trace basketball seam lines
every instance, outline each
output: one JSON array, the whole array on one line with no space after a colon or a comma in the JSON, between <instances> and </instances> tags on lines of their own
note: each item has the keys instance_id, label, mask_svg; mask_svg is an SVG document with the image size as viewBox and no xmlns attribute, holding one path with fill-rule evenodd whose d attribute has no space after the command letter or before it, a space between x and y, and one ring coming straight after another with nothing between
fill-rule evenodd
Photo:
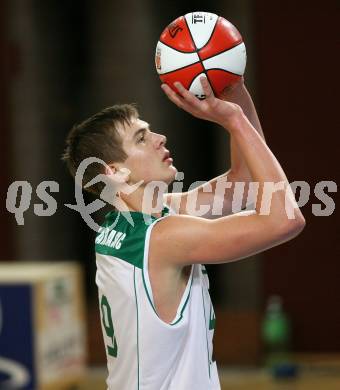
<instances>
[{"instance_id":1,"label":"basketball seam lines","mask_svg":"<svg viewBox=\"0 0 340 390\"><path fill-rule=\"evenodd\" d=\"M201 57L199 51L207 46L211 40L216 29L220 17L217 18L213 29L208 40L204 46L198 50L194 39L187 21L184 16L184 20L190 35L193 44L195 49L189 52L177 49L166 43L160 39L159 42L168 47L180 53L187 54L191 54L196 53L199 60L190 64L180 67L168 72L163 73L159 73L160 76L168 75L177 71L182 70L191 66L200 63L202 67L203 71L207 78L211 87L215 95L216 92L210 79L208 73L209 70L219 70L233 75L240 76L242 75L224 69L218 68L212 68L206 69L204 65L204 61L206 61L214 57L224 53L244 43L241 37L241 41L235 44L231 47L227 49L212 55L203 59ZM188 88L189 90L197 76L192 79Z\"/></svg>"},{"instance_id":2,"label":"basketball seam lines","mask_svg":"<svg viewBox=\"0 0 340 390\"><path fill-rule=\"evenodd\" d=\"M197 53L196 52L196 50L188 52L186 51L180 50L176 48L175 48L170 45L166 43L162 40L160 38L159 42L160 42L166 46L180 53L189 54Z\"/></svg>"},{"instance_id":3,"label":"basketball seam lines","mask_svg":"<svg viewBox=\"0 0 340 390\"><path fill-rule=\"evenodd\" d=\"M194 40L189 26L185 17L184 16L184 20L186 24L188 30L193 43L195 48L195 52L196 52L201 63L203 70L204 73L207 78L212 89L215 95L216 95L214 88L210 80L206 70L202 61L198 50L196 44ZM191 86L194 80L193 79L188 89L190 89Z\"/></svg>"},{"instance_id":4,"label":"basketball seam lines","mask_svg":"<svg viewBox=\"0 0 340 390\"><path fill-rule=\"evenodd\" d=\"M182 70L189 67L193 65L201 64L203 69L204 69L204 68L200 60L198 61L197 61L188 65L186 65L164 73L160 73L159 76L167 75L175 72L179 70Z\"/></svg>"},{"instance_id":5,"label":"basketball seam lines","mask_svg":"<svg viewBox=\"0 0 340 390\"><path fill-rule=\"evenodd\" d=\"M242 44L243 42L244 44L243 39L242 41L227 49L217 53L208 57L203 60L204 61L205 61L212 58L216 56L224 53L230 50L231 50L236 47Z\"/></svg>"},{"instance_id":6,"label":"basketball seam lines","mask_svg":"<svg viewBox=\"0 0 340 390\"><path fill-rule=\"evenodd\" d=\"M240 76L242 75L226 70L221 68L210 68L207 70L211 71L209 70L218 70L220 71L229 73L233 75Z\"/></svg>"},{"instance_id":7,"label":"basketball seam lines","mask_svg":"<svg viewBox=\"0 0 340 390\"><path fill-rule=\"evenodd\" d=\"M160 42L171 49L184 54L192 54L196 53L199 57L199 61L194 62L188 65L186 65L180 68L175 69L175 70L163 73L158 73L161 75L165 75L184 68L198 63L201 62L203 68L205 71L205 68L203 62L221 54L222 54L244 43L242 39L239 43L235 44L231 47L210 56L209 56L202 60L200 55L199 50L198 51L194 42L195 50L193 51L188 52L182 51L172 47L171 45L167 44L161 40L158 42ZM206 45L199 49L202 50ZM192 40L193 40L191 33L190 33ZM211 38L210 36L209 41ZM232 73L234 72L229 72Z\"/></svg>"},{"instance_id":8,"label":"basketball seam lines","mask_svg":"<svg viewBox=\"0 0 340 390\"><path fill-rule=\"evenodd\" d=\"M218 17L215 22L215 24L211 34L208 40L204 46L199 49L201 50L208 45L211 40L214 33L217 25L220 18L221 17Z\"/></svg>"}]
</instances>

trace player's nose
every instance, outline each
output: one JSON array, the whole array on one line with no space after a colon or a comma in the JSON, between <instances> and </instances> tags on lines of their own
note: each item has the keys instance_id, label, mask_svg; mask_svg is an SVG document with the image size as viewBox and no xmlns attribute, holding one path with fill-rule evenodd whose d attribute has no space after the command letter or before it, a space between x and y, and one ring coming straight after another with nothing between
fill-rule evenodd
<instances>
[{"instance_id":1,"label":"player's nose","mask_svg":"<svg viewBox=\"0 0 340 390\"><path fill-rule=\"evenodd\" d=\"M154 137L154 144L157 149L166 144L167 140L166 136L161 134L155 133L153 133Z\"/></svg>"}]
</instances>

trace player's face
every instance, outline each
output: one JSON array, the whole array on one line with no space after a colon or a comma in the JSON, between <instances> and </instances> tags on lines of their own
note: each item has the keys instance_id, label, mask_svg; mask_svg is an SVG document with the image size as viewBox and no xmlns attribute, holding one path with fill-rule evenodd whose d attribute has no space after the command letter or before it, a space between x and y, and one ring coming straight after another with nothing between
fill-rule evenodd
<instances>
[{"instance_id":1,"label":"player's face","mask_svg":"<svg viewBox=\"0 0 340 390\"><path fill-rule=\"evenodd\" d=\"M123 140L123 147L129 157L124 161L123 165L131 171L130 178L130 183L135 183L142 180L146 183L153 181L162 181L168 184L174 180L177 170L172 164L173 160L170 156L170 152L165 148L166 138L164 135L158 134L151 131L148 123L138 118L132 120L131 124L119 129Z\"/></svg>"}]
</instances>

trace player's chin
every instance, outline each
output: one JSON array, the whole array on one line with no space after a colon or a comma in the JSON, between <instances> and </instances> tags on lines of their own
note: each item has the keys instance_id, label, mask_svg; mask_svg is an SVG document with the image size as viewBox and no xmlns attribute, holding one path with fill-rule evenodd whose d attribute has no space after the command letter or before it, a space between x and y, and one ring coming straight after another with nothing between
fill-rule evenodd
<instances>
[{"instance_id":1,"label":"player's chin","mask_svg":"<svg viewBox=\"0 0 340 390\"><path fill-rule=\"evenodd\" d=\"M169 184L174 181L178 170L177 169L174 165L171 164L168 168L169 174L167 175L168 177L166 179L167 184Z\"/></svg>"}]
</instances>

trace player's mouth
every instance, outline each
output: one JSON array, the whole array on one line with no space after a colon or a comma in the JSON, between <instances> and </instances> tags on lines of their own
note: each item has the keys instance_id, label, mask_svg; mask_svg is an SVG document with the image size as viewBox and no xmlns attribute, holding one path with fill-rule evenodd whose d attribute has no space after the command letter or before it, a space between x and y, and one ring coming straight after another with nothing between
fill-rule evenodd
<instances>
[{"instance_id":1,"label":"player's mouth","mask_svg":"<svg viewBox=\"0 0 340 390\"><path fill-rule=\"evenodd\" d=\"M170 156L170 152L168 151L166 151L163 157L163 160L162 161L170 164L174 161L173 160Z\"/></svg>"}]
</instances>

